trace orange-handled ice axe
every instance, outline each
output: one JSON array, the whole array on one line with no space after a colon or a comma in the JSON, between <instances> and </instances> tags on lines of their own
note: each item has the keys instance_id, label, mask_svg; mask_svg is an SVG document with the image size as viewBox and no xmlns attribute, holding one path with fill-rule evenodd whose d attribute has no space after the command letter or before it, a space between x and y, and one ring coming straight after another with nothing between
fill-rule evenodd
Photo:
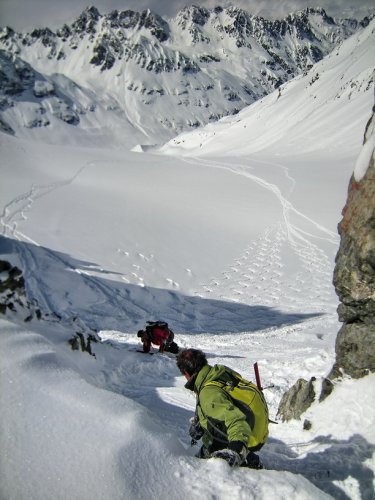
<instances>
[{"instance_id":1,"label":"orange-handled ice axe","mask_svg":"<svg viewBox=\"0 0 375 500\"><path fill-rule=\"evenodd\" d=\"M259 390L263 390L261 383L259 371L258 364L256 361L253 366L256 380L256 383Z\"/></svg>"}]
</instances>

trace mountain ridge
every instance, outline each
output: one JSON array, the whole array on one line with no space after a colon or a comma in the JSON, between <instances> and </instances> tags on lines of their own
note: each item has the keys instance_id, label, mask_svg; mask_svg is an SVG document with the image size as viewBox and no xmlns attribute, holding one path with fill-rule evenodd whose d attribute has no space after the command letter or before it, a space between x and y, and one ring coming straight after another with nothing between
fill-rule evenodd
<instances>
[{"instance_id":1,"label":"mountain ridge","mask_svg":"<svg viewBox=\"0 0 375 500\"><path fill-rule=\"evenodd\" d=\"M5 27L0 33L1 119L3 131L42 137L45 128L75 126L97 137L104 122L110 121L108 134L115 136L114 143L127 142L120 137L134 132L137 142L141 136L146 143L163 142L186 130L193 129L238 112L297 75L305 72L347 38L369 23L369 16L360 21L353 19L333 19L321 8L309 8L289 15L283 20L270 21L234 7L209 9L195 6L185 7L172 19L163 18L149 9L141 12L115 10L103 16L95 6L87 7L70 26L66 24L54 32L48 28L36 29L23 35Z\"/></svg>"},{"instance_id":2,"label":"mountain ridge","mask_svg":"<svg viewBox=\"0 0 375 500\"><path fill-rule=\"evenodd\" d=\"M279 156L290 155L290 148L296 154L303 154L311 150L327 153L327 149L335 155L350 156L360 147L362 139L362 130L372 106L375 77L375 60L373 50L375 39L375 22L373 19L368 26L355 36L343 42L336 50L314 65L308 73L297 77L281 86L272 93L259 100L233 117L226 117L216 124L209 124L199 130L185 132L163 145L160 151L168 154L194 156L216 155L221 157L234 154L241 156L268 150ZM241 132L246 129L246 144ZM349 122L344 116L350 116ZM347 135L349 128L352 132Z\"/></svg>"}]
</instances>

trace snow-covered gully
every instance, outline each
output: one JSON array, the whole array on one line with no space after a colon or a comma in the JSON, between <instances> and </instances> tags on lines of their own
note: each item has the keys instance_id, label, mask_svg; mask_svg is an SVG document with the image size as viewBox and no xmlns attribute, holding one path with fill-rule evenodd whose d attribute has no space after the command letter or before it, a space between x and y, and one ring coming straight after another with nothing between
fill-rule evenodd
<instances>
[{"instance_id":1,"label":"snow-covered gully","mask_svg":"<svg viewBox=\"0 0 375 500\"><path fill-rule=\"evenodd\" d=\"M15 136L0 131L2 181L0 185L0 259L23 269L28 299L41 309L42 321L15 302L0 319L0 500L275 500L374 500L375 454L375 374L356 380L343 376L330 396L319 403L320 388L335 359L335 340L339 327L332 277L338 244L337 225L373 102L375 20L306 72L235 115L164 142L173 129L159 127L164 108L151 108L159 85L155 78L137 87L142 104L131 109L129 100L136 90L122 87L128 81L121 71L125 58L120 63L114 85L106 71L91 67L85 51L97 41L84 32L76 49L66 46L71 59L39 57L51 49L37 37L19 49L44 79L34 89L48 94L37 98L29 87L2 114L14 126ZM136 332L149 320L167 320L180 347L202 348L211 364L225 364L254 380L253 363L258 363L271 418L276 419L281 396L300 378L315 378L316 400L300 419L271 425L270 439L260 452L265 470L231 468L221 459L198 460L187 433L196 398L186 390L172 354L142 354ZM198 110L208 115L210 107L184 105L187 88L181 84L182 73L176 70L160 76L173 76L159 102L180 102L176 116L189 120ZM102 341L92 344L93 356L71 348L73 335L95 329ZM54 84L76 109L77 122L68 124L69 110L50 93ZM197 73L188 74L193 98L201 95ZM0 275L1 283L8 279L6 263ZM60 72L69 59L69 78ZM141 76L136 64L128 78ZM14 68L12 59L6 58L6 69ZM308 11L316 19L323 13ZM22 97L32 98L31 108ZM126 117L118 107L128 107ZM82 82L74 86L70 77ZM155 94L145 94L149 86Z\"/></svg>"}]
</instances>

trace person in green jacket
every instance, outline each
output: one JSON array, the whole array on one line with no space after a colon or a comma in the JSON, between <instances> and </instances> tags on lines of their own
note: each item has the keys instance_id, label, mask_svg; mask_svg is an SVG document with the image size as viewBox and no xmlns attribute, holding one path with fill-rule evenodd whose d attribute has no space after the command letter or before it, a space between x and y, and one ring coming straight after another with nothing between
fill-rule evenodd
<instances>
[{"instance_id":1,"label":"person in green jacket","mask_svg":"<svg viewBox=\"0 0 375 500\"><path fill-rule=\"evenodd\" d=\"M268 414L263 415L267 422L263 422L261 428L266 430L257 435L253 431L258 428L253 421L249 423L244 412L242 412L229 395L217 385L207 383L214 381L225 381L229 372L236 373L223 365L209 366L205 355L201 350L193 349L187 349L180 352L176 359L177 367L187 380L185 387L196 394L197 400L195 415L190 421L189 433L192 438L192 445L202 438L203 444L196 456L200 458L221 458L227 461L230 466L244 466L261 470L263 466L258 455L254 453L262 447L268 436Z\"/></svg>"}]
</instances>

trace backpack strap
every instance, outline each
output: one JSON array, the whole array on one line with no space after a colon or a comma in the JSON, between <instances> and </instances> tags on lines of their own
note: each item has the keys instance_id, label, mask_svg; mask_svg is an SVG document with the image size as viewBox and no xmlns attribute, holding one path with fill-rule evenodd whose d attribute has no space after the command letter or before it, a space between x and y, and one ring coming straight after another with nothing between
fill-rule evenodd
<instances>
[{"instance_id":1,"label":"backpack strap","mask_svg":"<svg viewBox=\"0 0 375 500\"><path fill-rule=\"evenodd\" d=\"M225 433L214 424L213 420L208 417L204 412L200 403L199 397L201 390L205 387L209 385L213 385L220 386L220 388L223 388L223 384L218 381L215 384L215 381L211 381L204 383L202 383L199 389L199 393L197 395L197 400L195 412L197 415L197 408L199 407L202 414L206 420L209 425L207 427L207 432L214 440L222 443L227 445L228 441L227 434ZM209 431L210 426L215 432L215 434Z\"/></svg>"}]
</instances>

